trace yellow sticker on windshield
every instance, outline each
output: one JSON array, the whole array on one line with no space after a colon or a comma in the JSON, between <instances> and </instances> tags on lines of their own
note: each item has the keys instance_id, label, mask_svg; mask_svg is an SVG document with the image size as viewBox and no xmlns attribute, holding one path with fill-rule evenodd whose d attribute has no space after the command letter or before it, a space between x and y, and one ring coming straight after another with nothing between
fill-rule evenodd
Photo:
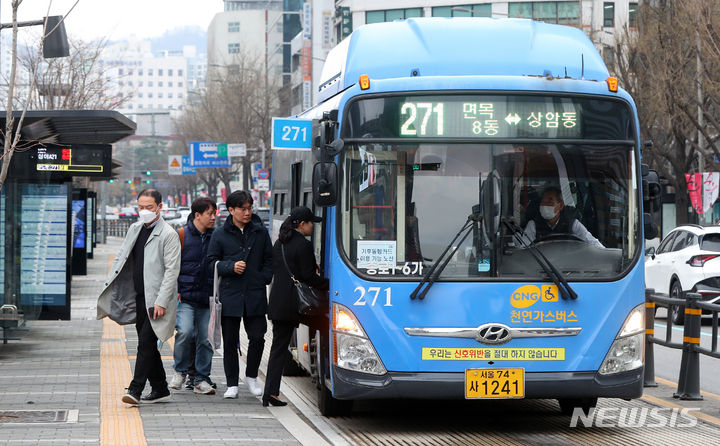
<instances>
[{"instance_id":1,"label":"yellow sticker on windshield","mask_svg":"<svg viewBox=\"0 0 720 446\"><path fill-rule=\"evenodd\" d=\"M560 361L565 360L565 348L450 348L422 347L422 360L492 360L496 361L509 360L542 361Z\"/></svg>"}]
</instances>

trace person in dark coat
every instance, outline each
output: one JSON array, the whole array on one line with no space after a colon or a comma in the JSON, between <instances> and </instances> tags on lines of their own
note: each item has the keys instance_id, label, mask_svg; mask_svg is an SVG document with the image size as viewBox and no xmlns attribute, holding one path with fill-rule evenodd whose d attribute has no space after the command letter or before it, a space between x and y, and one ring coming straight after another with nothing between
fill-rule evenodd
<instances>
[{"instance_id":1,"label":"person in dark coat","mask_svg":"<svg viewBox=\"0 0 720 446\"><path fill-rule=\"evenodd\" d=\"M260 218L252 213L253 200L250 194L244 191L236 191L227 196L226 205L230 214L223 225L214 231L208 250L208 271L214 271L214 266L217 261L218 273L221 278L220 289L220 300L222 304L222 315L221 320L224 354L223 362L228 387L224 398L237 398L239 377L238 349L240 321L244 319L244 325L249 341L245 374L245 382L252 394L258 396L263 393L257 382L257 377L264 346L264 336L267 329L267 321L265 317L267 306L266 286L272 281L272 246L269 235Z\"/></svg>"},{"instance_id":2,"label":"person in dark coat","mask_svg":"<svg viewBox=\"0 0 720 446\"><path fill-rule=\"evenodd\" d=\"M314 223L321 222L321 218L314 215L309 208L302 206L293 209L280 228L279 237L273 247L273 267L274 277L269 299L268 318L273 322L273 339L269 357L262 405L284 406L288 404L278 398L282 373L290 341L294 330L299 324L298 298L291 278L291 274L299 281L319 289L328 289L328 281L317 274L317 266L311 242L305 238L313 233Z\"/></svg>"}]
</instances>

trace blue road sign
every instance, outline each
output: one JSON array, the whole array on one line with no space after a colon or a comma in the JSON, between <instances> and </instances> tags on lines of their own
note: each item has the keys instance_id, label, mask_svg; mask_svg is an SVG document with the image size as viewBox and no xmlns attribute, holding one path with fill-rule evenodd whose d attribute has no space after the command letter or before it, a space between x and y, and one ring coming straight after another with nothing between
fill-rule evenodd
<instances>
[{"instance_id":1,"label":"blue road sign","mask_svg":"<svg viewBox=\"0 0 720 446\"><path fill-rule=\"evenodd\" d=\"M255 182L257 182L258 178L257 176L258 172L262 167L262 163L260 162L256 162L258 163L252 163L251 167L251 171L254 183Z\"/></svg>"},{"instance_id":2,"label":"blue road sign","mask_svg":"<svg viewBox=\"0 0 720 446\"><path fill-rule=\"evenodd\" d=\"M259 179L269 179L269 171L266 169L262 168L258 170L258 174L257 175Z\"/></svg>"},{"instance_id":3,"label":"blue road sign","mask_svg":"<svg viewBox=\"0 0 720 446\"><path fill-rule=\"evenodd\" d=\"M182 175L194 175L196 174L196 170L191 164L190 156L183 156L181 157L182 161Z\"/></svg>"},{"instance_id":4,"label":"blue road sign","mask_svg":"<svg viewBox=\"0 0 720 446\"><path fill-rule=\"evenodd\" d=\"M272 118L273 129L272 134L272 149L291 150L312 150L312 120L289 119L277 118Z\"/></svg>"},{"instance_id":5,"label":"blue road sign","mask_svg":"<svg viewBox=\"0 0 720 446\"><path fill-rule=\"evenodd\" d=\"M230 160L227 156L227 152L226 149L223 157L218 154L218 147L219 143L213 142L202 142L194 141L190 143L190 148L189 148L191 164L194 168L205 168L228 167L232 166Z\"/></svg>"}]
</instances>

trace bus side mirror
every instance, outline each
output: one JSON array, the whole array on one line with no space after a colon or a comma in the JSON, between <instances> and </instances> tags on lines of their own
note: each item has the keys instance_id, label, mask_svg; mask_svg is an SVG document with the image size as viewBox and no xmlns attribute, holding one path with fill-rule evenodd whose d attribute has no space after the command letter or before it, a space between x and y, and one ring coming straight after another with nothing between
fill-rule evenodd
<instances>
[{"instance_id":1,"label":"bus side mirror","mask_svg":"<svg viewBox=\"0 0 720 446\"><path fill-rule=\"evenodd\" d=\"M649 213L643 213L644 227L644 235L647 240L653 239L658 236L658 232L657 225L655 225L651 214Z\"/></svg>"},{"instance_id":2,"label":"bus side mirror","mask_svg":"<svg viewBox=\"0 0 720 446\"><path fill-rule=\"evenodd\" d=\"M314 165L312 179L313 200L315 205L319 207L327 207L336 205L338 194L338 184L337 165L333 162L319 162Z\"/></svg>"},{"instance_id":3,"label":"bus side mirror","mask_svg":"<svg viewBox=\"0 0 720 446\"><path fill-rule=\"evenodd\" d=\"M641 165L642 175L642 195L644 207L645 210L651 212L657 212L661 209L662 203L662 189L657 172L648 168L648 165Z\"/></svg>"}]
</instances>

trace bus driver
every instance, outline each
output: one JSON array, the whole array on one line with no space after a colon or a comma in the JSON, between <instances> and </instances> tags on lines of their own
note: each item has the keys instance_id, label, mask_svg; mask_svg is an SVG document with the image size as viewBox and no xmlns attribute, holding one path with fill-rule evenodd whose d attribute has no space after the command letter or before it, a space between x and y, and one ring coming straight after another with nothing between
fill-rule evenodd
<instances>
[{"instance_id":1,"label":"bus driver","mask_svg":"<svg viewBox=\"0 0 720 446\"><path fill-rule=\"evenodd\" d=\"M523 235L527 244L553 234L571 234L586 242L602 248L603 246L574 216L572 212L565 208L561 191L556 187L551 186L546 188L543 192L540 204L540 212L527 222Z\"/></svg>"}]
</instances>

